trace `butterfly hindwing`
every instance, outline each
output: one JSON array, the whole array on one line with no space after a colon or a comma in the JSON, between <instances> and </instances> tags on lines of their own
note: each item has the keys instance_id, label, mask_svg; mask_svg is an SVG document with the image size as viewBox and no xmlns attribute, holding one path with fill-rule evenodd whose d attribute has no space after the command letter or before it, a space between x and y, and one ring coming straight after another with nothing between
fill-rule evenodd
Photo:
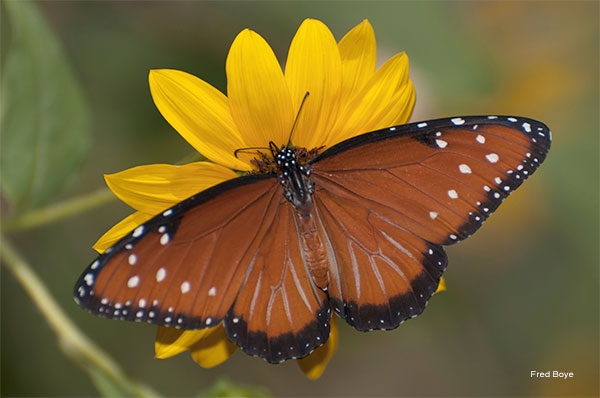
<instances>
[{"instance_id":1,"label":"butterfly hindwing","mask_svg":"<svg viewBox=\"0 0 600 398\"><path fill-rule=\"evenodd\" d=\"M304 263L295 222L296 215L289 201L283 200L273 212L274 216L271 222L263 226L267 231L249 254L245 279L234 304L224 322L229 338L250 354L265 358L268 362L277 363L287 359L305 357L317 347L325 343L329 336L329 320L331 313L326 293L315 286Z\"/></svg>"},{"instance_id":2,"label":"butterfly hindwing","mask_svg":"<svg viewBox=\"0 0 600 398\"><path fill-rule=\"evenodd\" d=\"M441 246L428 243L402 228L389 219L350 197L336 194L323 189L317 192L315 204L315 214L323 228L327 243L332 247L329 264L329 280L328 293L335 311L357 330L366 331L376 329L393 329L405 320L419 314L424 310L427 300L436 290L447 263L446 256Z\"/></svg>"}]
</instances>

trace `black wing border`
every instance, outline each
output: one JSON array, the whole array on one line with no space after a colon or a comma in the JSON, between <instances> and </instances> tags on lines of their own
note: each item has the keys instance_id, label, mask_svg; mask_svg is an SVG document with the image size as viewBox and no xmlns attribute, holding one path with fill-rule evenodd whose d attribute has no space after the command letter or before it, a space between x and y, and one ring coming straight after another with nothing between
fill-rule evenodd
<instances>
[{"instance_id":1,"label":"black wing border","mask_svg":"<svg viewBox=\"0 0 600 398\"><path fill-rule=\"evenodd\" d=\"M394 126L362 134L343 141L327 149L308 163L313 164L330 157L356 147L366 144L404 136L411 137L425 143L432 141L430 136L440 129L462 129L480 124L489 125L498 125L511 128L516 131L522 131L526 136L530 136L534 144L541 150L541 154L545 155L550 148L551 138L550 129L543 123L531 118L507 115L477 115L475 116L463 116L449 117L415 122L407 124Z\"/></svg>"}]
</instances>

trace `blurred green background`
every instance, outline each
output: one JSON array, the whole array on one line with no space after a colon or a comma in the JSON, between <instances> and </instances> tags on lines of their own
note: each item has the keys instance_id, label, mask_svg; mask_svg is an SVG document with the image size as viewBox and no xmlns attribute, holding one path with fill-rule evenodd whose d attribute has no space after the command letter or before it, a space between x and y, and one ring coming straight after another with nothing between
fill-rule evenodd
<instances>
[{"instance_id":1,"label":"blurred green background","mask_svg":"<svg viewBox=\"0 0 600 398\"><path fill-rule=\"evenodd\" d=\"M189 72L226 91L225 60L231 41L246 26L263 35L283 63L290 41L303 18L318 18L327 24L338 39L366 17L373 24L378 42L378 57L383 61L399 51L407 51L411 64L411 75L418 94L413 120L472 114L515 114L539 119L551 127L554 141L548 158L536 175L513 194L475 236L448 249L447 292L434 296L424 314L391 332L359 333L341 323L340 347L320 380L308 381L292 360L277 367L239 352L214 370L203 370L185 353L167 360L153 360L154 326L98 319L78 308L71 298L74 281L95 255L91 247L98 237L131 210L116 201L87 213L37 229L12 235L11 240L39 273L70 318L121 363L127 373L169 396L193 396L224 376L235 383L265 387L273 396L591 396L599 395L599 257L598 212L599 156L599 2L95 2L39 2L41 13L60 42L89 107L92 145L81 174L62 199L89 192L103 186L103 175L142 164L175 163L193 151L164 120L153 105L146 80L150 68L173 68ZM1 396L92 396L98 394L85 373L62 354L50 329L12 275L2 268L1 293ZM573 380L530 379L530 370L575 372ZM2 9L2 57L4 62L11 39L10 22ZM5 199L2 216L10 217L14 210Z\"/></svg>"}]
</instances>

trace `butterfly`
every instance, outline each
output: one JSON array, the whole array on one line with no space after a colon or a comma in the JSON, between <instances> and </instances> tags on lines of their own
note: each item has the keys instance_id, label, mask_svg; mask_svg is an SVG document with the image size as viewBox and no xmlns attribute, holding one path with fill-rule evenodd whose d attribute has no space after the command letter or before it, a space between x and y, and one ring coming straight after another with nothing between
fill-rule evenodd
<instances>
[{"instance_id":1,"label":"butterfly","mask_svg":"<svg viewBox=\"0 0 600 398\"><path fill-rule=\"evenodd\" d=\"M460 241L473 234L509 194L537 169L548 153L552 136L547 126L532 119L510 116L472 116L431 120L392 127L357 136L322 151L271 144L269 151L256 158L259 171L224 182L198 193L168 209L133 230L96 259L84 271L74 287L75 300L88 311L105 317L186 329L208 328L223 322L228 338L247 352L273 363L306 356L327 340L333 312L359 331L396 328L404 321L420 314L437 288L448 261L443 247Z\"/></svg>"}]
</instances>

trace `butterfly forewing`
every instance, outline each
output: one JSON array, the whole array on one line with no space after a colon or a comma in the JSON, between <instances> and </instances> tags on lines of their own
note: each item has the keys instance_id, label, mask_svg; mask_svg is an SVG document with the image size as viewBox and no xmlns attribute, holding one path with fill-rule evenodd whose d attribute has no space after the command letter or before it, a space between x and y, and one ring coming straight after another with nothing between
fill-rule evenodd
<instances>
[{"instance_id":1,"label":"butterfly forewing","mask_svg":"<svg viewBox=\"0 0 600 398\"><path fill-rule=\"evenodd\" d=\"M193 329L211 326L222 320L229 309L243 281L247 265L242 262L255 240L259 240L265 232L262 225L274 217L269 205L282 199L280 189L274 178L259 178L253 176L229 181L201 193L162 213L133 231L93 262L82 275L75 288L75 296L82 306L94 313L111 318L144 321L161 325Z\"/></svg>"},{"instance_id":2,"label":"butterfly forewing","mask_svg":"<svg viewBox=\"0 0 600 398\"><path fill-rule=\"evenodd\" d=\"M395 127L359 136L341 143L316 158L313 164L314 177L317 187L340 194L346 193L363 201L364 206L377 208L405 229L430 242L449 245L472 234L500 203L534 171L544 159L550 144L550 133L545 125L530 119L499 116L495 117L468 117L436 120Z\"/></svg>"}]
</instances>

